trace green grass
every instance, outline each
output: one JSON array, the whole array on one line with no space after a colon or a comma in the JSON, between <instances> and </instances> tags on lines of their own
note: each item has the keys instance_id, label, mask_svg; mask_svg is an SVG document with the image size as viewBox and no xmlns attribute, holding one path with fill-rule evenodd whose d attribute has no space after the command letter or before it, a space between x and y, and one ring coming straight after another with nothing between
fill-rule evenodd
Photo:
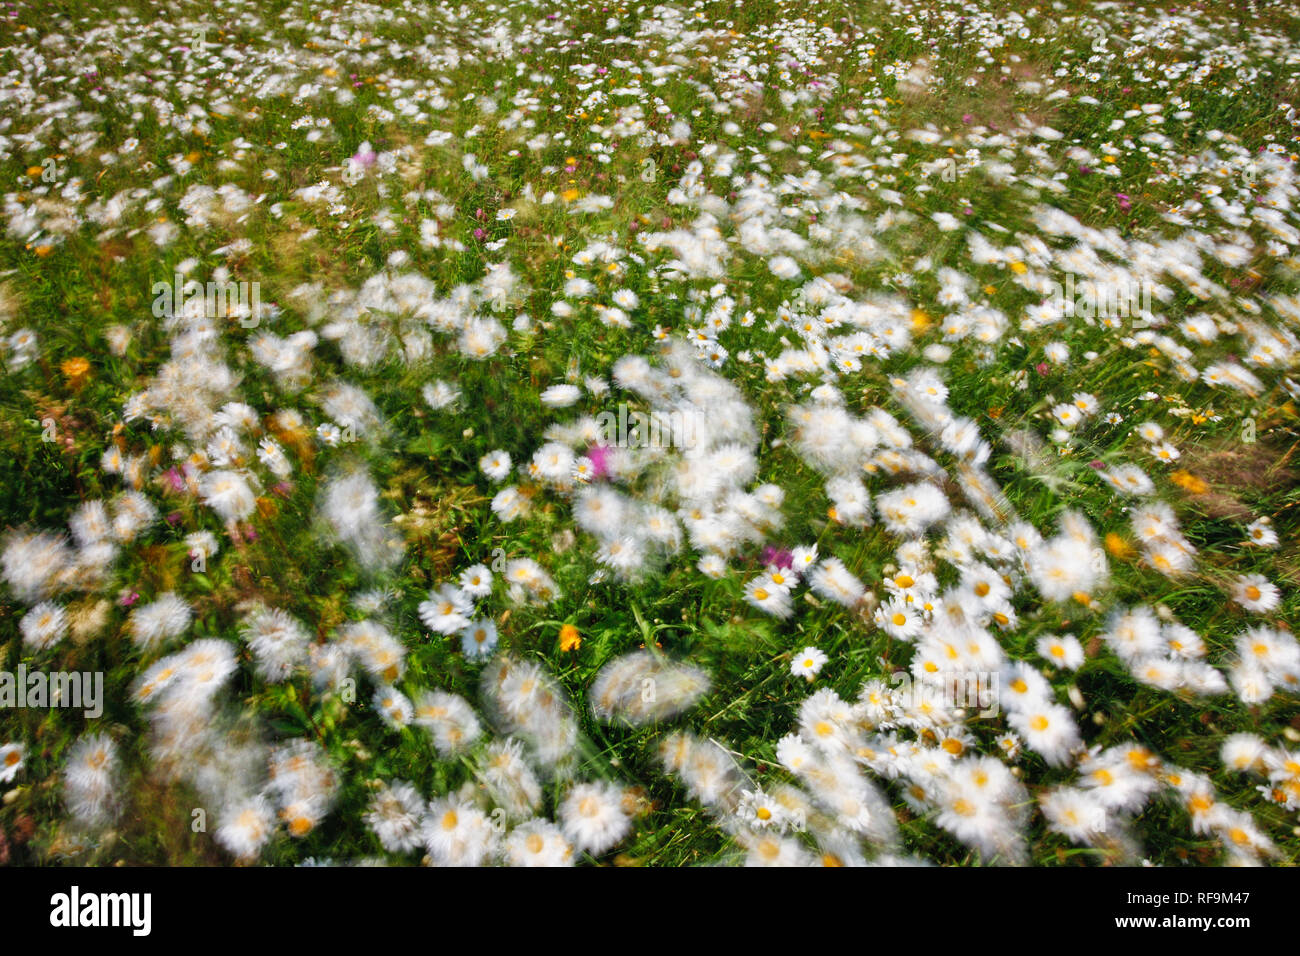
<instances>
[{"instance_id":1,"label":"green grass","mask_svg":"<svg viewBox=\"0 0 1300 956\"><path fill-rule=\"evenodd\" d=\"M1297 621L1296 400L1273 369L1255 399L1177 379L1167 356L1122 344L1117 333L1079 323L1022 333L1017 320L1038 297L1015 284L1010 270L972 263L963 233L938 232L929 214L948 211L1001 247L1034 233L1033 207L1047 201L1093 228L1155 243L1186 234L1159 214L1219 182L1228 196L1241 184L1199 155L1232 141L1251 155L1270 143L1297 150L1279 102L1296 102L1296 69L1255 42L1265 30L1297 43L1296 20L1282 4L1258 4L1262 19L1233 38L1253 76L1216 64L1205 83L1186 79L1212 48L1183 26L1147 65L1110 54L1088 81L1089 42L1069 14L1125 34L1156 16L1154 4L1101 14L1073 2L1051 33L1043 10L989 58L950 26L965 4L696 3L686 19L734 32L686 45L679 34L648 39L646 50L599 43L613 11L631 38L651 7L509 5L452 24L427 5L401 4L391 22L370 23L359 8L277 2L218 10L195 3L98 5L63 1L21 6L0 32L0 65L37 98L0 105L10 140L0 170L14 204L36 207L46 230L36 241L0 236L6 334L29 328L40 339L35 362L0 377L0 525L60 529L82 501L113 497L122 484L98 466L111 442L159 459L146 489L166 520L122 550L106 587L74 600L111 602L106 624L91 638L37 653L21 641L22 603L0 591L2 665L104 671L107 709L95 724L66 709L0 711L0 743L22 742L27 761L0 809L0 831L11 862L223 864L231 857L189 824L202 799L188 784L159 781L149 751L147 714L127 700L133 680L156 657L131 643L118 593L179 591L196 612L189 636L237 640L242 601L261 600L297 616L319 640L360 613L350 597L372 586L391 590L387 618L409 654L401 688L444 687L478 703L481 666L420 624L416 609L431 588L496 552L539 559L564 593L547 607L511 607L497 590L480 608L500 622L502 649L545 664L574 702L583 735L579 774L643 787L648 808L608 862L680 866L740 857L736 845L660 766L655 749L666 730L686 727L741 754L756 785L789 780L775 753L811 689L788 669L793 655L814 644L831 659L815 683L852 700L863 682L907 665L911 650L841 607L801 598L790 621L768 620L743 601L743 582L761 569L756 548L733 562L727 579L706 580L689 549L637 584L590 584L598 541L577 531L564 498L540 489L526 521L501 524L478 459L502 447L522 466L564 413L544 409L537 394L572 371L605 377L620 355L652 353L656 324L685 334L687 294L719 281L661 279L635 233L689 226L698 212L666 197L706 142L738 152L734 175L753 171L746 145L765 154L773 185L812 164L825 178L836 168L818 155L838 139L874 163L878 189L897 189L917 221L876 233L881 254L804 262L803 275L840 273L860 298L885 288L936 320L905 349L838 382L853 413L884 407L946 468L954 461L909 421L888 384L942 338L935 272L952 266L974 279L971 298L1003 310L1011 323L993 350L957 341L945 366L953 413L973 418L995 450L988 468L1021 516L1047 534L1067 507L1131 543L1128 514L1089 463L1141 463L1199 551L1194 572L1172 581L1130 559L1111 559L1111 579L1092 607L1046 604L1027 586L1014 598L1021 626L1000 638L1009 658L1033 660L1036 637L1069 629L1087 645L1114 606L1161 603L1206 640L1210 662L1221 663L1245 626ZM369 394L387 424L383 437L293 458L292 489L264 495L253 541L234 547L210 509L157 483L184 431L123 420L123 403L148 383L168 356L169 334L150 314L150 288L192 257L202 278L221 262L285 311L270 327L280 337L324 326L291 292L317 282L323 294L354 293L399 251L445 295L481 278L487 264L509 260L528 290L500 319L529 314L535 326L482 363L458 355L453 338L435 334L429 359L410 364L397 346L369 368L352 367L326 335L312 353L313 383L290 390L248 356L252 331L227 322L221 349L241 376L236 395L263 415L293 407L317 424L319 387L337 375ZM241 641L241 668L226 690L231 719L271 739L315 739L340 771L341 789L330 815L303 840L278 832L260 856L268 864L389 856L361 821L375 780L408 779L428 798L473 780L470 759L441 760L420 729L390 730L374 715L365 678L354 705L314 692L305 673L277 686L260 680ZM1262 799L1254 779L1224 771L1217 753L1225 736L1244 731L1295 748L1295 696L1279 693L1262 705L1171 694L1138 684L1104 648L1074 673L1049 674L1059 701L1075 683L1087 704L1073 713L1088 746L1141 742L1171 763L1210 775L1224 801L1250 812L1288 866L1300 856L1295 814ZM721 335L732 356L720 373L741 388L761 433L757 479L785 489L784 524L770 544L815 543L878 592L899 541L878 526L858 530L829 520L823 479L796 453L783 409L806 398L806 376L773 382L737 352L780 354L782 333L765 327L800 283L775 279L761 258L728 242L727 293L760 318ZM644 644L710 671L712 690L672 727L627 728L597 724L582 701L602 665ZM646 146L625 135L605 165L587 149L621 97L589 108L570 65L618 59L680 68L647 92L693 125L690 143ZM349 461L366 466L407 542L401 564L374 576L321 536L314 509L323 480ZM59 774L69 747L90 728L118 740L127 777L118 826L74 858ZM854 46L826 43L815 71L838 77L833 92L787 108L777 76L791 53L758 32L781 20L840 25L849 14L861 36ZM207 129L171 129L135 95L218 106L186 83L179 46L204 17L231 55L202 79L230 89L230 117L206 110ZM1236 314L1236 295L1297 294L1297 259L1258 254L1239 270L1206 257L1205 276L1233 293L1207 305L1177 284L1163 333L1200 310ZM1012 140L1013 184L989 177L1000 146L980 145L984 163L952 183L921 173L920 164L965 151L975 127L1015 128L1018 115L1040 116L1064 138L1044 145L1045 163ZM1218 839L1193 834L1184 808L1158 797L1131 822L1143 856L1159 865L1224 862ZM1047 436L1052 404L1089 390L1124 421L1090 420L1042 474L1007 452L997 438L1022 427ZM94 82L68 58L38 76L23 49L94 23L140 49L124 58L101 52ZM87 220L61 234L44 202L75 178L88 201L143 187L157 208L135 200L109 234ZM752 116L714 115L701 92L726 77L729 47L772 66ZM529 40L533 52L432 65L426 57L450 47L469 53L494 22L515 33L555 12L569 25L564 36ZM884 786L898 812L904 850L949 865L986 862ZM187 226L177 203L192 184L233 185L262 200L239 217L219 214L207 231ZM1148 456L1134 426L1155 419L1213 495L1188 493ZM1232 575L1260 572L1283 588L1282 605L1261 620L1224 600ZM1034 864L1108 863L1104 851L1077 848L1034 816L1027 835ZM1192 116L1159 125L1169 147L1140 152L1141 116L1112 131L1126 111L1175 97ZM342 187L338 170L363 141L399 153L398 171ZM617 278L570 262L577 250L604 236L645 258ZM398 83L437 86L450 106L385 122L369 108L392 109ZM1280 550L1243 549L1244 520L1223 516L1217 495L1275 523ZM418 225L439 203L403 196L434 189L456 210L439 228L465 250L423 247ZM630 330L603 326L590 306L623 286L642 298ZM911 92L882 68L929 52L944 86ZM523 189L613 196L613 208L574 216L569 202L526 203ZM284 47L285 91L261 99L247 66ZM1030 796L1076 776L1027 752L1018 763ZM1050 103L997 78L1009 62L1072 92ZM570 269L598 288L569 318L550 313ZM184 535L204 528L223 540L204 574L192 572ZM433 378L456 382L464 397L455 412L430 410L419 390ZM868 220L892 208L864 178L831 183L863 201ZM293 102L300 83L352 86L355 100ZM339 214L295 194L325 178L342 188ZM895 132L934 126L948 138L934 145L877 137L874 121ZM1203 30L1224 30L1234 4L1182 12ZM94 148L70 149L78 109L96 113ZM537 97L533 129L497 125L527 96ZM24 171L52 154L61 173L48 192ZM980 751L994 754L1001 721L971 723ZM1054 339L1070 346L1070 363L1035 371ZM892 281L924 255L933 265L909 290ZM1227 337L1195 353L1199 368L1236 350ZM192 170L157 188L172 156L194 156ZM330 121L314 144L293 123L305 114ZM1023 180L1060 172L1068 191L1054 195ZM1223 238L1232 228L1205 210L1194 228ZM619 389L571 410L595 414L622 401ZM161 248L146 231L164 217L179 229ZM471 151L492 173L475 183L460 162ZM1258 443L1244 450L1238 440L1245 417L1258 419ZM582 647L560 651L561 625L577 625ZM530 151L530 136L564 131L570 139ZM112 354L109 328L131 330L125 354ZM91 362L83 382L60 370L74 356ZM130 156L106 166L99 156L137 138ZM468 92L494 96L495 114L462 101ZM1221 483L1224 447L1246 456ZM644 118L659 133L672 124L647 102ZM394 335L420 324L405 316L384 317ZM213 251L238 238L251 245L230 258ZM454 134L448 145L422 145L435 128ZM722 178L703 179L724 200L734 191ZM1096 156L1086 164L1063 156L1074 145ZM1174 61L1193 68L1156 86ZM807 214L780 223L806 235ZM611 65L612 87L636 75ZM78 104L59 113L49 105L71 94ZM388 233L373 221L384 210L396 223ZM564 788L548 781L548 811ZM642 182L647 157L661 175ZM47 418L59 440L41 440Z\"/></svg>"}]
</instances>

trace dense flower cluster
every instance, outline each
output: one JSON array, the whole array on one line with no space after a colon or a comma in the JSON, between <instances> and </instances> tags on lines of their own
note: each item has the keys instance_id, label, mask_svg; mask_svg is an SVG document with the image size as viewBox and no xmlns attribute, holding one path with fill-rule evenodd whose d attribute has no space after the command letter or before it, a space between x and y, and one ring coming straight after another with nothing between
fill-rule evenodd
<instances>
[{"instance_id":1,"label":"dense flower cluster","mask_svg":"<svg viewBox=\"0 0 1300 956\"><path fill-rule=\"evenodd\" d=\"M776 866L1047 863L1072 844L1095 860L1172 862L1171 834L1142 816L1151 804L1203 862L1295 861L1300 784L1295 504L1300 348L1300 115L1277 98L1300 78L1293 12L1228 32L1236 8L1128 9L1071 2L1020 12L881 0L862 24L825 3L574 5L345 2L263 9L239 0L197 18L108 14L96 29L16 3L0 112L5 271L0 277L0 420L4 427L0 637L30 670L108 672L102 719L54 701L47 721L0 696L0 814L47 812L46 780L62 795L62 812L31 845L32 859L133 860L125 833L177 825L154 804L197 799L176 840L190 860L558 866L599 859L683 863L705 839L727 863Z\"/></svg>"}]
</instances>

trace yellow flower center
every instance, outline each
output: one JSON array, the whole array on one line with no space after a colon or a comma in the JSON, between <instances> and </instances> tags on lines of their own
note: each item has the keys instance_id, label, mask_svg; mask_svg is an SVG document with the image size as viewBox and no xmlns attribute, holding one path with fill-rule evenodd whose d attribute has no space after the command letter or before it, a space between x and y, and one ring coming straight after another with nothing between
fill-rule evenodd
<instances>
[{"instance_id":1,"label":"yellow flower center","mask_svg":"<svg viewBox=\"0 0 1300 956\"><path fill-rule=\"evenodd\" d=\"M1154 757L1151 752L1141 747L1137 747L1127 753L1127 759L1131 766L1139 770L1146 770L1148 766L1154 762Z\"/></svg>"}]
</instances>

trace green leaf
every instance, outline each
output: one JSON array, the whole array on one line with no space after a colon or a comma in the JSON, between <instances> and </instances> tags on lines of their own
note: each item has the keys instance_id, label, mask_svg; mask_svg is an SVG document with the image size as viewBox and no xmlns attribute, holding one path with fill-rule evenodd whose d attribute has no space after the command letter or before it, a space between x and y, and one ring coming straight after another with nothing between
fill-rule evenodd
<instances>
[{"instance_id":1,"label":"green leaf","mask_svg":"<svg viewBox=\"0 0 1300 956\"><path fill-rule=\"evenodd\" d=\"M444 438L435 432L427 432L417 437L406 446L407 453L433 457L445 449L447 444Z\"/></svg>"}]
</instances>

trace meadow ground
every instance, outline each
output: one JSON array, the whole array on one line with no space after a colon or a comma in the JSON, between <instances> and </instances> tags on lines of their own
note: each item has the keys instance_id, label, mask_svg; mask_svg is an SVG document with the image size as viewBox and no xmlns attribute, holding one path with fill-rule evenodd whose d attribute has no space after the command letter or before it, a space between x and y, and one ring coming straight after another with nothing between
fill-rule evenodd
<instances>
[{"instance_id":1,"label":"meadow ground","mask_svg":"<svg viewBox=\"0 0 1300 956\"><path fill-rule=\"evenodd\" d=\"M1300 19L1287 3L839 2L549 3L6 2L0 21L0 780L0 863L778 864L1291 865L1300 857L1300 646L1293 635L1300 572L1296 362L1300 356Z\"/></svg>"}]
</instances>

